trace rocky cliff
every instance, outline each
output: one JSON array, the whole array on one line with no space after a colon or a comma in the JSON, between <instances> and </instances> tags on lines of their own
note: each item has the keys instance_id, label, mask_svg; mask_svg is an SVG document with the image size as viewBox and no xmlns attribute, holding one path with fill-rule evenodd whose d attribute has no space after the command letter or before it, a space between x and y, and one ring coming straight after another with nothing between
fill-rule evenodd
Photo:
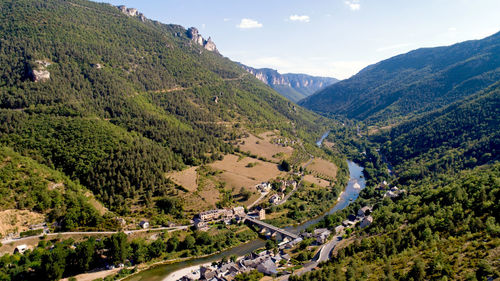
<instances>
[{"instance_id":1,"label":"rocky cliff","mask_svg":"<svg viewBox=\"0 0 500 281\"><path fill-rule=\"evenodd\" d=\"M281 74L276 70L267 68L257 69L245 65L241 65L244 69L254 75L258 79L265 83L287 98L295 102L307 97L324 88L337 82L337 79L328 77L319 77L302 74Z\"/></svg>"},{"instance_id":2,"label":"rocky cliff","mask_svg":"<svg viewBox=\"0 0 500 281\"><path fill-rule=\"evenodd\" d=\"M193 27L192 27L187 30L187 35L192 41L201 46L205 48L206 50L214 52L218 52L215 44L210 37L206 41L199 32L197 28Z\"/></svg>"}]
</instances>

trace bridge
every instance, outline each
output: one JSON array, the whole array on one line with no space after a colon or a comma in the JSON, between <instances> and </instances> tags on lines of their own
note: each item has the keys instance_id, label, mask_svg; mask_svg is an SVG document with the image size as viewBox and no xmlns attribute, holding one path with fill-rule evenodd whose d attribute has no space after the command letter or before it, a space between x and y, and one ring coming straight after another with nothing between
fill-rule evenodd
<instances>
[{"instance_id":1,"label":"bridge","mask_svg":"<svg viewBox=\"0 0 500 281\"><path fill-rule=\"evenodd\" d=\"M246 221L251 223L260 227L263 232L267 232L267 231L271 232L271 236L275 236L277 232L278 233L284 238L282 239L287 238L293 240L300 238L298 235L292 233L285 230L266 223L248 216L246 216L245 219Z\"/></svg>"}]
</instances>

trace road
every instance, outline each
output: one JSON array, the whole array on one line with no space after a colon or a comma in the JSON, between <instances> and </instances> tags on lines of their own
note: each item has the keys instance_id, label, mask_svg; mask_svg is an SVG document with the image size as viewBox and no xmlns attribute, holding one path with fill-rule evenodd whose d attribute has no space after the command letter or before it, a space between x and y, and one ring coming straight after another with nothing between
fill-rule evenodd
<instances>
[{"instance_id":1,"label":"road","mask_svg":"<svg viewBox=\"0 0 500 281\"><path fill-rule=\"evenodd\" d=\"M302 269L295 273L293 274L300 276L306 273L311 271L318 266L319 263L329 260L331 252L335 247L342 239L342 235L337 235L339 236L334 236L330 241L322 246L320 250L310 262L304 265ZM277 279L280 281L284 281L289 280L290 275L284 275Z\"/></svg>"},{"instance_id":2,"label":"road","mask_svg":"<svg viewBox=\"0 0 500 281\"><path fill-rule=\"evenodd\" d=\"M261 196L255 201L249 205L248 204L247 209L250 209L261 201L269 192L264 192L266 193L261 193Z\"/></svg>"},{"instance_id":3,"label":"road","mask_svg":"<svg viewBox=\"0 0 500 281\"><path fill-rule=\"evenodd\" d=\"M169 227L165 227L146 229L133 230L115 231L102 231L80 232L60 232L44 234L39 235L35 236L30 236L17 239L6 239L0 242L3 244L6 244L12 242L17 242L37 237L45 237L43 236L50 237L57 236L80 235L110 235L122 232L126 233L127 235L135 233L166 230L170 232L187 229L192 225L183 225L185 226Z\"/></svg>"}]
</instances>

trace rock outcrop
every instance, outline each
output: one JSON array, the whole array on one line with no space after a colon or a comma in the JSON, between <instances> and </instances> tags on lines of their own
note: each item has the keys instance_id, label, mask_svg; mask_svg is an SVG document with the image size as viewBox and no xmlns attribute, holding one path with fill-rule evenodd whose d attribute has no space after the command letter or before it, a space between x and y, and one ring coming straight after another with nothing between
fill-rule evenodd
<instances>
[{"instance_id":1,"label":"rock outcrop","mask_svg":"<svg viewBox=\"0 0 500 281\"><path fill-rule=\"evenodd\" d=\"M126 6L122 5L116 7L124 14L128 16L134 17L138 17L141 21L145 22L146 21L146 17L135 8L127 8Z\"/></svg>"},{"instance_id":2,"label":"rock outcrop","mask_svg":"<svg viewBox=\"0 0 500 281\"><path fill-rule=\"evenodd\" d=\"M197 28L193 27L192 27L187 30L187 36L194 42L199 45L203 47L207 50L213 52L218 52L215 44L210 37L206 41L199 32Z\"/></svg>"},{"instance_id":3,"label":"rock outcrop","mask_svg":"<svg viewBox=\"0 0 500 281\"><path fill-rule=\"evenodd\" d=\"M34 63L29 65L29 74L32 81L37 82L42 82L50 80L50 72L45 68L52 64L48 61L42 60L36 60Z\"/></svg>"}]
</instances>

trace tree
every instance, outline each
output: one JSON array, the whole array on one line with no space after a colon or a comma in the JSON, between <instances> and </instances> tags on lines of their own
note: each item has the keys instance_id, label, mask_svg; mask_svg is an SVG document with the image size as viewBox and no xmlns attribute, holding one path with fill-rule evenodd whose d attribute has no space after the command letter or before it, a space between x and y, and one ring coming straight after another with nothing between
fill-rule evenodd
<instances>
[{"instance_id":1,"label":"tree","mask_svg":"<svg viewBox=\"0 0 500 281\"><path fill-rule=\"evenodd\" d=\"M292 168L289 162L285 160L282 160L280 164L281 169L283 169L283 170L288 172L291 171Z\"/></svg>"},{"instance_id":2,"label":"tree","mask_svg":"<svg viewBox=\"0 0 500 281\"><path fill-rule=\"evenodd\" d=\"M110 258L113 263L123 263L128 256L129 250L129 245L127 241L127 236L125 233L121 232L120 233L114 234L109 238L108 242L109 254Z\"/></svg>"},{"instance_id":3,"label":"tree","mask_svg":"<svg viewBox=\"0 0 500 281\"><path fill-rule=\"evenodd\" d=\"M195 245L196 241L194 237L191 235L187 235L184 240L183 243L184 248L187 249L192 249Z\"/></svg>"},{"instance_id":4,"label":"tree","mask_svg":"<svg viewBox=\"0 0 500 281\"><path fill-rule=\"evenodd\" d=\"M66 261L67 253L64 249L62 245L57 245L52 251L43 255L41 263L42 275L44 280L57 280L61 279L65 269L66 265Z\"/></svg>"},{"instance_id":5,"label":"tree","mask_svg":"<svg viewBox=\"0 0 500 281\"><path fill-rule=\"evenodd\" d=\"M91 238L77 245L75 253L75 262L79 272L84 272L89 270L91 265L93 261L95 250L95 238Z\"/></svg>"}]
</instances>

